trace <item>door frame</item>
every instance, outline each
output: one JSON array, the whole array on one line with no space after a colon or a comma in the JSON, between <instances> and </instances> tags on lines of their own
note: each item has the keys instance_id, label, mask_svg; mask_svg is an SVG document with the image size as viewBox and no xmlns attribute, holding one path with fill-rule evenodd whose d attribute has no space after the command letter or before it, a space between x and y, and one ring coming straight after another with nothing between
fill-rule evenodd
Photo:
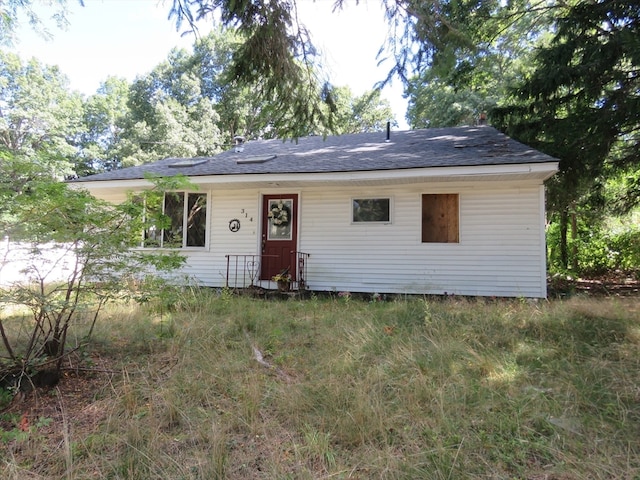
<instances>
[{"instance_id":1,"label":"door frame","mask_svg":"<svg viewBox=\"0 0 640 480\"><path fill-rule=\"evenodd\" d=\"M266 258L262 258L259 279L262 281L271 281L272 276L278 273L284 268L289 267L289 272L292 282L297 281L297 259L295 253L298 249L299 241L300 201L300 192L296 190L283 190L283 193L273 192L265 193L261 193L259 199L259 204L260 220L258 233L258 251L260 255L266 255L270 245L280 240L272 239L268 239L268 231L270 224L268 213L267 202L280 199L287 200L292 200L292 209L290 222L292 222L291 235L291 239L285 242L290 246L284 247L291 252L283 262L271 262ZM285 256L281 255L280 260Z\"/></svg>"}]
</instances>

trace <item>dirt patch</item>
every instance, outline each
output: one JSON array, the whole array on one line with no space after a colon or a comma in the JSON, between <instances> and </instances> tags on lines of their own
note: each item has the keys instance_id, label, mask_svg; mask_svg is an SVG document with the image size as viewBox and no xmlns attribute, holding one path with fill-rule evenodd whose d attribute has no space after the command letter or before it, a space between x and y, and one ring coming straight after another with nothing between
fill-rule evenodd
<instances>
[{"instance_id":1,"label":"dirt patch","mask_svg":"<svg viewBox=\"0 0 640 480\"><path fill-rule=\"evenodd\" d=\"M91 358L91 367L74 367L70 364L63 371L59 383L53 388L37 388L27 393L21 392L16 395L11 403L0 412L0 429L18 436L20 432L36 435L53 448L61 448L67 436L73 431L74 436L82 438L94 431L108 416L108 401L100 399L103 395L106 399L115 372L110 370L111 359L94 354ZM12 446L11 435L7 436L10 450Z\"/></svg>"},{"instance_id":2,"label":"dirt patch","mask_svg":"<svg viewBox=\"0 0 640 480\"><path fill-rule=\"evenodd\" d=\"M613 272L606 275L594 277L573 277L566 275L556 275L549 278L548 285L548 292L549 298L560 298L577 294L600 297L617 296L640 296L640 275L636 273Z\"/></svg>"}]
</instances>

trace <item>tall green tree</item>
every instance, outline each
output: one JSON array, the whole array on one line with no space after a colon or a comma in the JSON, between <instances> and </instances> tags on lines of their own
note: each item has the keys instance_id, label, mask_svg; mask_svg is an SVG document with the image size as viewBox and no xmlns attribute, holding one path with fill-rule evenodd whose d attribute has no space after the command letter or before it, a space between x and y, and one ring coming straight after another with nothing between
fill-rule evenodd
<instances>
[{"instance_id":1,"label":"tall green tree","mask_svg":"<svg viewBox=\"0 0 640 480\"><path fill-rule=\"evenodd\" d=\"M518 0L509 2L445 2L438 15L446 19L446 27L426 29L415 56L411 58L418 62L417 73L408 79L406 86L406 94L409 99L407 118L410 124L415 127L453 126L476 123L482 115L501 103L511 86L522 79L531 68L531 58L536 47L546 41L555 21L553 13L558 11L553 2L523 1ZM421 30L420 24L428 21L423 17L411 18L408 25ZM400 51L396 57L399 63L414 53ZM410 33L405 28L404 37Z\"/></svg>"},{"instance_id":2,"label":"tall green tree","mask_svg":"<svg viewBox=\"0 0 640 480\"><path fill-rule=\"evenodd\" d=\"M496 105L497 97L487 95L467 89L458 89L439 80L423 81L422 76L414 78L407 87L406 94L409 99L406 118L412 128L432 128L471 125L478 123L487 112Z\"/></svg>"},{"instance_id":3,"label":"tall green tree","mask_svg":"<svg viewBox=\"0 0 640 480\"><path fill-rule=\"evenodd\" d=\"M329 123L299 120L294 105L282 105L279 98L267 92L260 78L245 82L236 78L229 66L234 54L242 48L246 39L241 33L232 29L219 28L195 42L193 53L182 50L173 50L167 59L146 75L136 79L130 89L128 106L130 110L128 125L123 136L130 148L140 145L137 160L161 154L201 155L212 154L231 144L235 136L242 136L248 139L277 137L284 133L277 125L294 124L297 135L350 133L361 131L382 130L393 115L388 102L382 100L378 91L354 98L349 90L344 88L327 90L324 95L331 98L331 105L322 104L323 116ZM180 142L195 146L205 139L218 141L211 150L202 149L191 152L184 148L177 150L175 144ZM178 115L179 110L190 111L196 106L206 102L214 112L209 114L200 109L196 116ZM197 127L204 122L213 122L220 134L204 136ZM318 96L321 89L319 85L310 86ZM188 132L196 132L195 137Z\"/></svg>"},{"instance_id":4,"label":"tall green tree","mask_svg":"<svg viewBox=\"0 0 640 480\"><path fill-rule=\"evenodd\" d=\"M624 190L628 208L638 203L638 176L640 153L640 8L637 2L614 0L601 0L597 2L578 2L557 20L555 35L552 42L537 53L534 72L514 91L513 100L506 106L495 111L495 119L508 134L560 159L560 174L550 183L549 206L559 216L562 242L562 263L568 267L567 230L578 222L570 220L579 211L602 212L604 204L603 188L608 178L624 172L630 181Z\"/></svg>"},{"instance_id":5,"label":"tall green tree","mask_svg":"<svg viewBox=\"0 0 640 480\"><path fill-rule=\"evenodd\" d=\"M197 21L206 18L212 19L215 14L223 26L237 29L244 40L232 53L227 69L230 80L257 87L261 98L267 100L271 128L278 137L294 137L309 134L308 125L329 124L331 119L327 112L333 111L330 87L319 75L317 52L312 47L308 31L297 22L296 3L291 1L211 0L173 0L169 17L174 19L178 28L186 24L194 26Z\"/></svg>"},{"instance_id":6,"label":"tall green tree","mask_svg":"<svg viewBox=\"0 0 640 480\"><path fill-rule=\"evenodd\" d=\"M219 117L215 110L214 102L202 94L200 87L200 80L189 68L191 57L186 50L173 49L170 53L167 60L158 65L148 74L137 78L130 87L127 104L129 111L123 125L123 129L117 149L123 166L127 166L145 163L169 156L185 157L211 155L219 152L222 142L221 136L217 124Z\"/></svg>"},{"instance_id":7,"label":"tall green tree","mask_svg":"<svg viewBox=\"0 0 640 480\"><path fill-rule=\"evenodd\" d=\"M328 103L320 106L324 111L323 116L329 123L317 122L305 123L298 119L294 110L281 105L279 99L271 95L265 95L262 79L246 83L239 80L228 67L235 53L243 47L244 35L234 30L219 28L194 44L194 52L189 63L191 72L199 78L201 94L211 99L220 116L219 129L224 132L226 143L232 142L234 136L239 135L249 138L273 138L282 133L277 127L278 123L288 122L295 124L299 134L336 134L383 130L387 121L395 121L388 101L381 99L380 91L371 91L355 98L347 87L328 87L324 93ZM315 95L322 95L320 85L315 85Z\"/></svg>"},{"instance_id":8,"label":"tall green tree","mask_svg":"<svg viewBox=\"0 0 640 480\"><path fill-rule=\"evenodd\" d=\"M235 80L228 70L234 53L242 43L243 37L235 29L217 28L204 37L195 41L193 48L193 54L189 59L187 67L199 80L201 94L212 101L215 109L219 116L218 125L223 137L224 144L230 144L235 136L243 136L248 139L263 137L268 138L270 132L266 128L269 122L265 115L265 111L262 100L253 84L244 84Z\"/></svg>"},{"instance_id":9,"label":"tall green tree","mask_svg":"<svg viewBox=\"0 0 640 480\"><path fill-rule=\"evenodd\" d=\"M73 172L73 162L76 154L75 139L81 124L82 100L81 95L68 91L68 80L57 68L44 65L35 59L24 62L14 54L0 51L0 149L7 153L6 158L23 159L40 166L39 171L45 171L53 177L61 178ZM15 162L0 162L0 168L5 179L13 178L19 183L17 171L6 170L15 167ZM22 169L23 173L29 169Z\"/></svg>"},{"instance_id":10,"label":"tall green tree","mask_svg":"<svg viewBox=\"0 0 640 480\"><path fill-rule=\"evenodd\" d=\"M498 0L381 0L389 26L389 36L380 50L380 57L396 60L387 75L375 87L381 88L394 77L414 86L410 93L421 94L420 84L433 89L442 84L467 91L490 107L500 92L493 88L506 82L517 60L552 23L554 16L568 2L539 0L512 0L505 2ZM238 1L216 0L173 0L170 14L179 28L186 23L194 27L199 20L219 21L222 25L236 28L248 40L228 58L229 71L233 80L243 84L259 81L267 97L274 98L275 111L282 120L274 126L279 132L287 124L303 125L322 124L330 129L335 109L333 90L318 67L322 62L305 26L298 21L297 0L242 0ZM425 105L416 101L412 113L416 124L428 122L431 113L423 110ZM339 9L351 0L335 0L334 9Z\"/></svg>"},{"instance_id":11,"label":"tall green tree","mask_svg":"<svg viewBox=\"0 0 640 480\"><path fill-rule=\"evenodd\" d=\"M288 111L281 105L273 107L273 96L266 95L260 79L243 82L237 79L230 68L234 54L242 47L245 37L235 29L219 27L206 36L196 41L186 68L199 80L200 92L213 102L215 109L219 116L218 126L223 135L225 145L232 144L234 136L242 136L248 139L263 138L273 138L282 132L274 129L278 116ZM305 128L298 124L298 130Z\"/></svg>"},{"instance_id":12,"label":"tall green tree","mask_svg":"<svg viewBox=\"0 0 640 480\"><path fill-rule=\"evenodd\" d=\"M76 173L80 176L119 168L123 165L123 160L119 151L121 137L123 133L125 121L129 113L127 103L129 92L129 83L124 79L110 77L103 82L95 94L88 97L84 102L83 117L83 127L79 135L78 143L80 149L76 163Z\"/></svg>"},{"instance_id":13,"label":"tall green tree","mask_svg":"<svg viewBox=\"0 0 640 480\"><path fill-rule=\"evenodd\" d=\"M371 90L359 96L353 96L350 87L335 87L333 93L335 106L334 119L330 134L345 134L384 131L388 121L394 126L397 126L389 101L381 98L380 90Z\"/></svg>"}]
</instances>

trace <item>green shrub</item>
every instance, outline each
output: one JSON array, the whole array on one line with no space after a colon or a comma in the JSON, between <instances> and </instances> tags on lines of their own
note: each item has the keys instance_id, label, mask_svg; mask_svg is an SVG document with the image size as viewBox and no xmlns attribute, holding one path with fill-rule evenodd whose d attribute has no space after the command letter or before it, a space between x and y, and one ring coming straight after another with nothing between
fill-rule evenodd
<instances>
[{"instance_id":1,"label":"green shrub","mask_svg":"<svg viewBox=\"0 0 640 480\"><path fill-rule=\"evenodd\" d=\"M570 256L574 250L577 256L569 261L569 265L577 262L578 270L572 273L586 276L593 275L600 275L617 270L628 272L634 272L640 270L640 227L630 225L622 231L612 231L601 228L580 228L579 238L573 241L569 240L568 249ZM549 269L553 272L560 272L564 270L560 256L560 232L557 224L552 224L547 231L548 257Z\"/></svg>"}]
</instances>

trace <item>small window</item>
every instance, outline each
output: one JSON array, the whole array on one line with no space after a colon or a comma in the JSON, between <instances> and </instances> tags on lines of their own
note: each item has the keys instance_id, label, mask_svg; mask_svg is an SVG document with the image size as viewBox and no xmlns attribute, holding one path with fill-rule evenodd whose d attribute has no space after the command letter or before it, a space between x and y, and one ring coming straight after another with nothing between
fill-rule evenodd
<instances>
[{"instance_id":1,"label":"small window","mask_svg":"<svg viewBox=\"0 0 640 480\"><path fill-rule=\"evenodd\" d=\"M390 198L358 198L352 200L352 223L390 223L391 219L390 218Z\"/></svg>"},{"instance_id":2,"label":"small window","mask_svg":"<svg viewBox=\"0 0 640 480\"><path fill-rule=\"evenodd\" d=\"M422 243L459 243L459 194L424 194L422 197Z\"/></svg>"},{"instance_id":3,"label":"small window","mask_svg":"<svg viewBox=\"0 0 640 480\"><path fill-rule=\"evenodd\" d=\"M269 226L268 233L268 240L292 240L292 219L293 199L270 199L268 207L269 208L268 215Z\"/></svg>"},{"instance_id":4,"label":"small window","mask_svg":"<svg viewBox=\"0 0 640 480\"><path fill-rule=\"evenodd\" d=\"M154 226L147 229L144 236L144 247L176 248L191 247L204 247L206 243L206 218L207 198L206 194L179 192L165 193L162 205L162 212L165 217L162 227Z\"/></svg>"}]
</instances>

